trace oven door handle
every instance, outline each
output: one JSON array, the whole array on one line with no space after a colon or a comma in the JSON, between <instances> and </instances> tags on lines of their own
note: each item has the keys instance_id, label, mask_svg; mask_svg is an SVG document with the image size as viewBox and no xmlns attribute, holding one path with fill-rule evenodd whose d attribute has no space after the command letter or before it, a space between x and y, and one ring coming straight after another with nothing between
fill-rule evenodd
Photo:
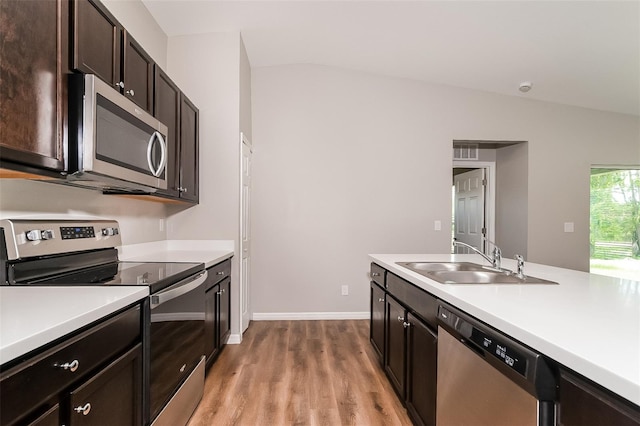
<instances>
[{"instance_id":1,"label":"oven door handle","mask_svg":"<svg viewBox=\"0 0 640 426\"><path fill-rule=\"evenodd\" d=\"M167 290L151 295L151 309L152 309L168 301L181 296L193 290L204 283L206 281L208 274L206 270L204 272L200 273L194 277L185 280L172 286Z\"/></svg>"}]
</instances>

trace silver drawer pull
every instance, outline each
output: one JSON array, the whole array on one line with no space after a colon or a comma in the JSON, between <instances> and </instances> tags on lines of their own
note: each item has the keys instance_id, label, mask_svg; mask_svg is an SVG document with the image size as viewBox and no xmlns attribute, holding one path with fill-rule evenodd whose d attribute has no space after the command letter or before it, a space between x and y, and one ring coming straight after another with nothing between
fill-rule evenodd
<instances>
[{"instance_id":1,"label":"silver drawer pull","mask_svg":"<svg viewBox=\"0 0 640 426\"><path fill-rule=\"evenodd\" d=\"M79 406L74 408L74 411L79 414L85 415L85 416L89 414L91 409L91 404L89 403L87 403L83 406Z\"/></svg>"},{"instance_id":2,"label":"silver drawer pull","mask_svg":"<svg viewBox=\"0 0 640 426\"><path fill-rule=\"evenodd\" d=\"M399 322L404 322L405 318L401 316L398 316L397 319Z\"/></svg>"},{"instance_id":3,"label":"silver drawer pull","mask_svg":"<svg viewBox=\"0 0 640 426\"><path fill-rule=\"evenodd\" d=\"M225 291L225 289L222 289L218 292L217 293L218 295L222 295Z\"/></svg>"},{"instance_id":4,"label":"silver drawer pull","mask_svg":"<svg viewBox=\"0 0 640 426\"><path fill-rule=\"evenodd\" d=\"M56 364L55 366L65 370L69 370L71 372L75 372L79 367L79 361L76 359L69 363L68 362L63 364Z\"/></svg>"},{"instance_id":5,"label":"silver drawer pull","mask_svg":"<svg viewBox=\"0 0 640 426\"><path fill-rule=\"evenodd\" d=\"M384 302L385 301L384 298L380 298L379 297L378 302Z\"/></svg>"},{"instance_id":6,"label":"silver drawer pull","mask_svg":"<svg viewBox=\"0 0 640 426\"><path fill-rule=\"evenodd\" d=\"M411 323L409 322L403 322L403 327L406 328L410 327L411 325Z\"/></svg>"},{"instance_id":7,"label":"silver drawer pull","mask_svg":"<svg viewBox=\"0 0 640 426\"><path fill-rule=\"evenodd\" d=\"M376 272L372 272L371 275L372 277L376 277L380 276L380 273Z\"/></svg>"},{"instance_id":8,"label":"silver drawer pull","mask_svg":"<svg viewBox=\"0 0 640 426\"><path fill-rule=\"evenodd\" d=\"M219 271L215 274L219 275L223 275L226 273L223 271Z\"/></svg>"},{"instance_id":9,"label":"silver drawer pull","mask_svg":"<svg viewBox=\"0 0 640 426\"><path fill-rule=\"evenodd\" d=\"M127 90L125 93L131 96L135 96L135 93L133 89L129 89L131 90Z\"/></svg>"}]
</instances>

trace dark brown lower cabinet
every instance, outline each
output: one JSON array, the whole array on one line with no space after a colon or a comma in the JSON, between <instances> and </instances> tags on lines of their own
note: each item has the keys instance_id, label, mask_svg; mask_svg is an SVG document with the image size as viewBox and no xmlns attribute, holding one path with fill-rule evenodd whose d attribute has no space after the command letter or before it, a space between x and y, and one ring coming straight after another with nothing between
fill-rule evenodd
<instances>
[{"instance_id":1,"label":"dark brown lower cabinet","mask_svg":"<svg viewBox=\"0 0 640 426\"><path fill-rule=\"evenodd\" d=\"M381 365L384 365L384 352L385 330L385 291L373 282L371 282L371 290L370 307L371 311L370 326L370 340L375 351L380 361Z\"/></svg>"},{"instance_id":2,"label":"dark brown lower cabinet","mask_svg":"<svg viewBox=\"0 0 640 426\"><path fill-rule=\"evenodd\" d=\"M618 397L603 389L570 372L561 370L559 396L559 426L640 426L640 408Z\"/></svg>"},{"instance_id":3,"label":"dark brown lower cabinet","mask_svg":"<svg viewBox=\"0 0 640 426\"><path fill-rule=\"evenodd\" d=\"M435 425L436 415L437 341L437 327L436 322L438 303L435 297L405 280L381 268L377 265L371 264L371 276L379 278L382 286L372 280L370 306L371 310L370 339L374 349L382 361L386 375L405 407L414 424L431 426Z\"/></svg>"},{"instance_id":4,"label":"dark brown lower cabinet","mask_svg":"<svg viewBox=\"0 0 640 426\"><path fill-rule=\"evenodd\" d=\"M73 426L96 425L142 425L141 413L142 355L142 344L138 345L112 363L81 386L70 393L70 401L69 424Z\"/></svg>"},{"instance_id":5,"label":"dark brown lower cabinet","mask_svg":"<svg viewBox=\"0 0 640 426\"><path fill-rule=\"evenodd\" d=\"M386 335L387 337L385 355L385 370L394 388L401 399L405 399L406 352L406 339L405 324L407 312L403 306L397 301L393 297L387 296L386 305L387 320Z\"/></svg>"},{"instance_id":6,"label":"dark brown lower cabinet","mask_svg":"<svg viewBox=\"0 0 640 426\"><path fill-rule=\"evenodd\" d=\"M436 418L435 414L436 398L437 356L437 333L433 331L423 322L409 312L406 319L410 325L407 329L407 344L406 407L415 424L422 425L435 425Z\"/></svg>"},{"instance_id":7,"label":"dark brown lower cabinet","mask_svg":"<svg viewBox=\"0 0 640 426\"><path fill-rule=\"evenodd\" d=\"M230 335L231 279L230 281L231 264L231 260L228 259L208 269L208 277L205 286L205 346L206 364L208 368L215 360L221 350L227 342Z\"/></svg>"}]
</instances>

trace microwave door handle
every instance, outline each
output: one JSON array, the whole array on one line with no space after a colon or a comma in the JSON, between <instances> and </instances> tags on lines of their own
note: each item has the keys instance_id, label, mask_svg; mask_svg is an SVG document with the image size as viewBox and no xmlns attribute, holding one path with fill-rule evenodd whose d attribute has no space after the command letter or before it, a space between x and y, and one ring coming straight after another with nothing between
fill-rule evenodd
<instances>
[{"instance_id":1,"label":"microwave door handle","mask_svg":"<svg viewBox=\"0 0 640 426\"><path fill-rule=\"evenodd\" d=\"M151 136L148 142L147 151L147 156L148 164L149 168L153 175L153 176L158 177L163 171L165 167L166 163L167 155L166 142L161 134L156 130ZM152 157L152 153L155 139L159 140L161 151L161 158L160 163L156 169L153 164Z\"/></svg>"},{"instance_id":2,"label":"microwave door handle","mask_svg":"<svg viewBox=\"0 0 640 426\"><path fill-rule=\"evenodd\" d=\"M167 290L151 295L151 309L152 309L168 301L181 296L193 290L204 283L208 275L209 274L205 271L192 278L188 278L186 283L179 283L172 286Z\"/></svg>"}]
</instances>

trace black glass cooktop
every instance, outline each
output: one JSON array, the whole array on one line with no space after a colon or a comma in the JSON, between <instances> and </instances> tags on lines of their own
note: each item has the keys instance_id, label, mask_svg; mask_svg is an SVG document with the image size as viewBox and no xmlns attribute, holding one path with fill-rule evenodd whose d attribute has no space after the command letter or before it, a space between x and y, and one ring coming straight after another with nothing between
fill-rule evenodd
<instances>
[{"instance_id":1,"label":"black glass cooktop","mask_svg":"<svg viewBox=\"0 0 640 426\"><path fill-rule=\"evenodd\" d=\"M58 285L63 286L67 285L90 286L95 285L116 286L120 285L127 286L145 285L150 287L150 292L153 293L205 269L202 263L181 263L128 262L120 261L99 266L83 269L70 273L52 276L31 281L24 284L37 285Z\"/></svg>"}]
</instances>

